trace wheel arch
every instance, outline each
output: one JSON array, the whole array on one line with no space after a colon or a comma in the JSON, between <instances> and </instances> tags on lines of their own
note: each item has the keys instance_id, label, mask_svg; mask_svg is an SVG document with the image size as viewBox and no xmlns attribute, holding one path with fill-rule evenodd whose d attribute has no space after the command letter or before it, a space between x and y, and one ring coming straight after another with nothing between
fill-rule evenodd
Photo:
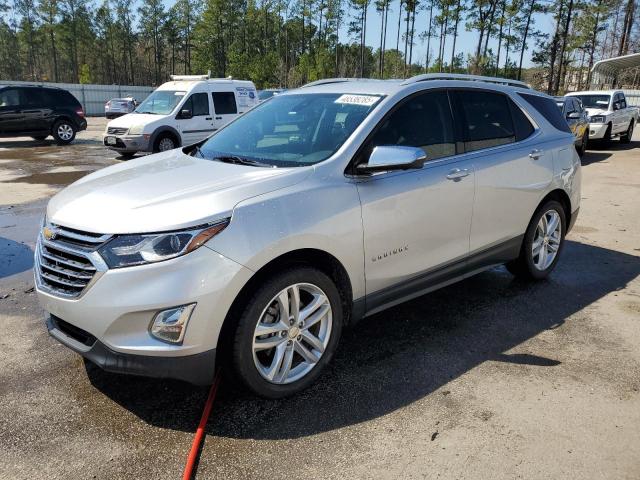
<instances>
[{"instance_id":1,"label":"wheel arch","mask_svg":"<svg viewBox=\"0 0 640 480\"><path fill-rule=\"evenodd\" d=\"M571 219L572 213L572 207L570 198L568 194L563 190L558 188L548 193L539 203L535 211L536 211L545 203L550 200L556 200L563 206L567 225L572 225Z\"/></svg>"},{"instance_id":2,"label":"wheel arch","mask_svg":"<svg viewBox=\"0 0 640 480\"><path fill-rule=\"evenodd\" d=\"M233 334L233 328L248 300L260 283L270 276L296 265L313 267L324 273L334 281L341 298L345 325L349 324L351 319L353 299L351 281L346 269L336 257L326 251L314 248L302 248L285 253L271 260L254 273L242 288L232 303L223 323L216 348L217 354L226 360L228 353L227 347L231 345L230 339Z\"/></svg>"},{"instance_id":3,"label":"wheel arch","mask_svg":"<svg viewBox=\"0 0 640 480\"><path fill-rule=\"evenodd\" d=\"M179 132L174 128L170 126L163 126L156 129L151 135L149 142L150 150L154 150L156 142L162 135L167 134L173 136L176 141L176 148L181 147L182 145L182 140Z\"/></svg>"}]
</instances>

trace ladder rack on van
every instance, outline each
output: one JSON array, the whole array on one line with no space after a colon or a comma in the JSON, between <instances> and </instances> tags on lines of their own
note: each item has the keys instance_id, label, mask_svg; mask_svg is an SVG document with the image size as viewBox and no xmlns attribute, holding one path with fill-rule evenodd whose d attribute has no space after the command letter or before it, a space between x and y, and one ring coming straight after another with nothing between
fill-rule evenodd
<instances>
[{"instance_id":1,"label":"ladder rack on van","mask_svg":"<svg viewBox=\"0 0 640 480\"><path fill-rule=\"evenodd\" d=\"M423 81L436 80L458 80L475 81L506 85L516 87L531 89L529 85L524 82L516 80L495 77L461 74L433 73L428 74L422 74L410 77L401 84L406 85Z\"/></svg>"},{"instance_id":2,"label":"ladder rack on van","mask_svg":"<svg viewBox=\"0 0 640 480\"><path fill-rule=\"evenodd\" d=\"M194 81L207 80L211 77L208 75L170 75L170 79L173 81Z\"/></svg>"}]
</instances>

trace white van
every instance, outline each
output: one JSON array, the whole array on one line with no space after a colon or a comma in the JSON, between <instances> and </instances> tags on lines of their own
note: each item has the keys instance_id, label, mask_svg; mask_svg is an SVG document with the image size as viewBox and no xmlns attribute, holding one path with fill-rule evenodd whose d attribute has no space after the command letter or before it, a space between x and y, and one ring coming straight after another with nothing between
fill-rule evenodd
<instances>
[{"instance_id":1,"label":"white van","mask_svg":"<svg viewBox=\"0 0 640 480\"><path fill-rule=\"evenodd\" d=\"M104 145L126 157L131 157L138 151L158 152L196 143L259 103L254 82L230 79L211 79L207 76L171 76L172 81L163 84L152 93L131 113L118 118L108 123L103 139Z\"/></svg>"}]
</instances>

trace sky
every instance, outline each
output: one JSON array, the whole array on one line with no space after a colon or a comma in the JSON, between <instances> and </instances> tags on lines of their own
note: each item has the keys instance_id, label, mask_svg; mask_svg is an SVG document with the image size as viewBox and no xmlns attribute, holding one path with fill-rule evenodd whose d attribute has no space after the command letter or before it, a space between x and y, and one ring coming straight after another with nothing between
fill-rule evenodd
<instances>
[{"instance_id":1,"label":"sky","mask_svg":"<svg viewBox=\"0 0 640 480\"><path fill-rule=\"evenodd\" d=\"M415 35L413 51L413 62L424 65L427 51L426 43L418 39L418 35L427 29L429 14L428 10L422 10L416 13L415 28ZM371 2L367 14L367 29L365 43L375 49L379 48L381 20L373 2ZM478 40L478 32L466 32L463 21L460 21L459 34L456 44L456 52L473 53ZM397 1L393 1L392 6L395 10L390 9L388 18L387 37L387 49L395 48L398 22ZM546 33L552 32L554 26L551 16L539 14L534 16L535 27ZM524 56L523 67L532 67L531 55L535 45L530 45ZM432 37L431 46L430 64L437 56L439 37L434 41ZM445 59L448 63L451 57L452 35L447 38L445 53ZM347 21L341 34L341 42L345 42L347 38ZM497 52L497 39L491 39L488 46ZM402 34L405 30L406 24L401 29L400 50L403 50ZM504 60L504 43L500 63L502 67ZM510 59L515 59L514 54L510 53ZM352 12L349 12L350 17Z\"/></svg>"}]
</instances>

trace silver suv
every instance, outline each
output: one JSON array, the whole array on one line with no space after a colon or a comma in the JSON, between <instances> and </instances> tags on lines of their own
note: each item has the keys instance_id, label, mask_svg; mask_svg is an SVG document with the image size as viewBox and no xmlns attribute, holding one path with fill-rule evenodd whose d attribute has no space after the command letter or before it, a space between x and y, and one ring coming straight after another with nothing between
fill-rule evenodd
<instances>
[{"instance_id":1,"label":"silver suv","mask_svg":"<svg viewBox=\"0 0 640 480\"><path fill-rule=\"evenodd\" d=\"M35 277L50 335L107 371L182 379L199 385L212 382L216 362L231 377L258 395L273 398L294 394L315 381L335 353L343 328L374 313L505 262L512 274L531 279L543 279L556 267L566 234L576 220L580 199L580 164L571 132L552 98L516 82L480 77L423 75L402 81L323 80L269 99L198 144L141 158L92 173L57 194L50 202L36 249Z\"/></svg>"}]
</instances>

